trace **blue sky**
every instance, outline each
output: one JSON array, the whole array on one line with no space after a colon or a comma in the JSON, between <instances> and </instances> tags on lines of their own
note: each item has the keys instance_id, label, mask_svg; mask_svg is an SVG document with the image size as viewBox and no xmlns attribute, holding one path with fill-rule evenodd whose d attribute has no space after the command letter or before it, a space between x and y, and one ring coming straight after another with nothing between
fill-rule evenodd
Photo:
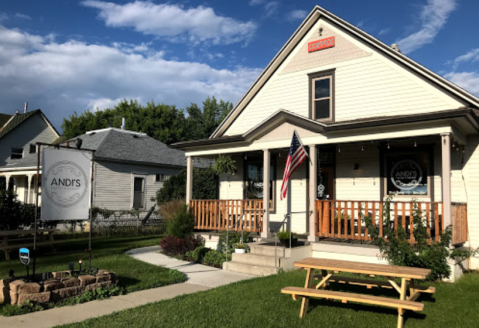
<instances>
[{"instance_id":1,"label":"blue sky","mask_svg":"<svg viewBox=\"0 0 479 328\"><path fill-rule=\"evenodd\" d=\"M59 129L62 119L75 111L110 107L123 98L134 98L143 103L151 100L176 105L183 108L192 102L200 103L209 95L235 103L313 8L317 4L352 23L388 44L399 43L401 50L415 60L479 96L479 22L477 16L479 1L461 0L405 0L401 1L357 0L288 1L268 0L228 1L223 0L162 2L158 1L50 1L17 0L0 2L0 112L13 113L27 101L30 109L41 108Z\"/></svg>"}]
</instances>

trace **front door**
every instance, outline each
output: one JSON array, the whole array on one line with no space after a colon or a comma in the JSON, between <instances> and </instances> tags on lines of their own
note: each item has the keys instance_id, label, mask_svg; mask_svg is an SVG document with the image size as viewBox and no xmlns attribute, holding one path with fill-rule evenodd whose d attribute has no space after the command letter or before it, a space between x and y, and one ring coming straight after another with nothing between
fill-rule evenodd
<instances>
[{"instance_id":1,"label":"front door","mask_svg":"<svg viewBox=\"0 0 479 328\"><path fill-rule=\"evenodd\" d=\"M318 174L317 199L319 200L334 200L334 174L333 167L324 167L319 169L318 170Z\"/></svg>"}]
</instances>

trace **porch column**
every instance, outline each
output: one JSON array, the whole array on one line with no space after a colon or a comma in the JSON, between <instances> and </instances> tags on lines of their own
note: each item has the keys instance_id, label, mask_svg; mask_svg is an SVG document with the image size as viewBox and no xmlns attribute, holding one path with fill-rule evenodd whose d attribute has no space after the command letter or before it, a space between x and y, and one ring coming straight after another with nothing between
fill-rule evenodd
<instances>
[{"instance_id":1,"label":"porch column","mask_svg":"<svg viewBox=\"0 0 479 328\"><path fill-rule=\"evenodd\" d=\"M317 192L317 149L316 145L309 146L310 152L309 151L310 160L309 171L310 184L309 203L310 207L309 220L310 224L309 227L310 231L309 232L308 241L312 242L316 241L315 231L316 231L315 221L316 215L316 208L315 204Z\"/></svg>"},{"instance_id":2,"label":"porch column","mask_svg":"<svg viewBox=\"0 0 479 328\"><path fill-rule=\"evenodd\" d=\"M271 168L270 159L270 152L269 148L264 150L263 171L263 222L262 227L263 225L263 230L261 234L261 238L268 238L269 232L269 218L270 208L269 204L270 196L270 187L269 189L270 181L270 166Z\"/></svg>"},{"instance_id":3,"label":"porch column","mask_svg":"<svg viewBox=\"0 0 479 328\"><path fill-rule=\"evenodd\" d=\"M31 200L30 199L31 187L31 183L33 175L32 174L28 174L30 175L27 175L27 181L28 185L27 190L27 196L26 203L29 204L30 204Z\"/></svg>"},{"instance_id":4,"label":"porch column","mask_svg":"<svg viewBox=\"0 0 479 328\"><path fill-rule=\"evenodd\" d=\"M186 191L186 202L187 206L189 206L192 199L193 179L193 157L188 155L187 160L187 172Z\"/></svg>"},{"instance_id":5,"label":"porch column","mask_svg":"<svg viewBox=\"0 0 479 328\"><path fill-rule=\"evenodd\" d=\"M6 181L6 188L7 192L9 190L9 186L10 178L12 176L8 175L5 175Z\"/></svg>"},{"instance_id":6,"label":"porch column","mask_svg":"<svg viewBox=\"0 0 479 328\"><path fill-rule=\"evenodd\" d=\"M445 228L451 224L451 133L442 133L441 136L442 162L442 190L443 212L443 219Z\"/></svg>"}]
</instances>

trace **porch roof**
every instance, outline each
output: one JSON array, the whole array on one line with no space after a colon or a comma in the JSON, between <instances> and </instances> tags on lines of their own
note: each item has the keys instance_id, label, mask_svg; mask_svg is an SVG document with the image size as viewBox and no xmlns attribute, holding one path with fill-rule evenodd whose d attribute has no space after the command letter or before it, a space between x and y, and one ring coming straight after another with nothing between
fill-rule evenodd
<instances>
[{"instance_id":1,"label":"porch roof","mask_svg":"<svg viewBox=\"0 0 479 328\"><path fill-rule=\"evenodd\" d=\"M233 143L250 142L286 122L313 132L324 135L336 132L361 129L413 123L421 123L445 120L463 119L472 126L475 131L479 131L479 118L477 112L471 108L456 109L412 115L407 115L380 117L337 122L318 122L283 109L278 110L277 112L244 134L214 138L203 139L174 143L172 147L183 149L193 150L198 147L213 146L229 145Z\"/></svg>"}]
</instances>

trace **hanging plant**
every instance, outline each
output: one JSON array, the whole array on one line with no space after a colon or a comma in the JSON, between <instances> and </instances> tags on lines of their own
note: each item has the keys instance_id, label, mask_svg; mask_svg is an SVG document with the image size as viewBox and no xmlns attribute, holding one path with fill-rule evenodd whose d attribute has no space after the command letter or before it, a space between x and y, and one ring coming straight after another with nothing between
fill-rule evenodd
<instances>
[{"instance_id":1,"label":"hanging plant","mask_svg":"<svg viewBox=\"0 0 479 328\"><path fill-rule=\"evenodd\" d=\"M215 164L213 165L213 169L217 175L224 174L224 173L234 175L236 171L236 167L235 165L236 161L231 158L230 156L226 155L222 155L220 154L216 160Z\"/></svg>"}]
</instances>

